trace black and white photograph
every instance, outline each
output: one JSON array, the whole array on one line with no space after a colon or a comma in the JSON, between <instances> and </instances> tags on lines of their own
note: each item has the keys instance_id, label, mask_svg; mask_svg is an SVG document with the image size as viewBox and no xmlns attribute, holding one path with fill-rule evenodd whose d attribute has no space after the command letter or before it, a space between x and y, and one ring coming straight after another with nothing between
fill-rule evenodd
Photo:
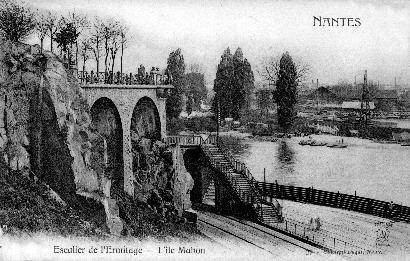
<instances>
[{"instance_id":1,"label":"black and white photograph","mask_svg":"<svg viewBox=\"0 0 410 261\"><path fill-rule=\"evenodd\" d=\"M274 260L339 261L378 260L410 261L410 0L157 0L0 0L0 261L108 260Z\"/></svg>"}]
</instances>

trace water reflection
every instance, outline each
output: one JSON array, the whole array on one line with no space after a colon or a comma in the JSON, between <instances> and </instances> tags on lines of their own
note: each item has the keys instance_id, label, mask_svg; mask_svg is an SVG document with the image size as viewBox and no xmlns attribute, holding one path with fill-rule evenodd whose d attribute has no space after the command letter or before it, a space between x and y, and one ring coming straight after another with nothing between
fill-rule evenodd
<instances>
[{"instance_id":1,"label":"water reflection","mask_svg":"<svg viewBox=\"0 0 410 261\"><path fill-rule=\"evenodd\" d=\"M294 171L295 153L293 149L291 144L287 144L289 143L284 139L279 142L277 149L278 147L278 152L276 155L277 158L279 163L279 167L283 170L284 170L288 173L293 173Z\"/></svg>"},{"instance_id":2,"label":"water reflection","mask_svg":"<svg viewBox=\"0 0 410 261\"><path fill-rule=\"evenodd\" d=\"M220 136L219 141L222 145L224 147L231 151L235 155L239 155L246 156L250 154L249 150L250 144L246 142L244 142L242 138L231 136Z\"/></svg>"},{"instance_id":3,"label":"water reflection","mask_svg":"<svg viewBox=\"0 0 410 261\"><path fill-rule=\"evenodd\" d=\"M410 207L410 199L408 191L410 187L410 181L408 173L410 168L410 147L400 146L400 144L379 144L365 139L343 137L344 141L349 146L343 149L331 148L324 146L302 146L297 143L304 138L295 137L274 142L245 141L250 144L248 151L237 152L239 159L245 163L255 178L260 181L264 180L264 172L266 172L266 182L274 183L276 179L281 184L309 187L313 186L318 189L351 194L357 191L358 195L380 200L397 202ZM313 137L320 141L335 143L340 137L321 135Z\"/></svg>"}]
</instances>

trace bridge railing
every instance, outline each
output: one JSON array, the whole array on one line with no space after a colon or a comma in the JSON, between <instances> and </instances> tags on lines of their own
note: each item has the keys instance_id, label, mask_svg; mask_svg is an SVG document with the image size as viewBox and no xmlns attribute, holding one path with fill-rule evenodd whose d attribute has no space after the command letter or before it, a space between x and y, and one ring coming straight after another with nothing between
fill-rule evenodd
<instances>
[{"instance_id":1,"label":"bridge railing","mask_svg":"<svg viewBox=\"0 0 410 261\"><path fill-rule=\"evenodd\" d=\"M81 84L105 84L138 85L152 85L167 84L171 84L171 82L166 75L160 74L156 72L154 73L144 75L140 75L136 73L122 73L118 72L117 73L107 72L101 72L97 73L92 71L88 72L89 71L78 71L78 78Z\"/></svg>"},{"instance_id":2,"label":"bridge railing","mask_svg":"<svg viewBox=\"0 0 410 261\"><path fill-rule=\"evenodd\" d=\"M202 136L198 135L182 135L180 136L167 136L164 140L164 142L168 144L189 145L199 145L197 146L203 145L207 145L212 144L212 145L216 144L216 136L212 135L209 135L205 140Z\"/></svg>"},{"instance_id":3,"label":"bridge railing","mask_svg":"<svg viewBox=\"0 0 410 261\"><path fill-rule=\"evenodd\" d=\"M335 251L341 251L345 253L348 251L357 251L363 253L368 253L369 250L373 250L373 251L377 249L377 236L370 237L364 238L348 238L343 234L337 234L329 231L325 228L328 224L323 225L323 227L318 229L313 226L303 222L299 220L296 220L291 218L285 217L284 222L278 223L273 223L267 224L270 226L278 230L285 232L294 236L298 238L303 239L322 247L328 249Z\"/></svg>"},{"instance_id":4,"label":"bridge railing","mask_svg":"<svg viewBox=\"0 0 410 261\"><path fill-rule=\"evenodd\" d=\"M410 223L410 207L364 197L327 191L320 190L312 188L308 188L286 185L280 185L277 183L271 183L257 182L257 185L262 193L263 196L267 198L275 198L307 203L345 209L381 217L393 219L399 221Z\"/></svg>"}]
</instances>

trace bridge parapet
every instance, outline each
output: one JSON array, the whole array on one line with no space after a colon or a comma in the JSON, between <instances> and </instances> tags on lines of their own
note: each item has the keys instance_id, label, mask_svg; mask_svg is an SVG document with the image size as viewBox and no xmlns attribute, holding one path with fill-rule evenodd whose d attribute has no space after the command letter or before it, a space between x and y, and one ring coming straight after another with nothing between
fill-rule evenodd
<instances>
[{"instance_id":1,"label":"bridge parapet","mask_svg":"<svg viewBox=\"0 0 410 261\"><path fill-rule=\"evenodd\" d=\"M146 73L144 67L144 72L132 73L124 73L116 72L118 73L106 72L101 72L97 73L93 71L78 71L78 78L81 84L109 84L132 85L168 85L172 83L172 78L165 73L161 73L158 68L153 67L150 73Z\"/></svg>"},{"instance_id":2,"label":"bridge parapet","mask_svg":"<svg viewBox=\"0 0 410 261\"><path fill-rule=\"evenodd\" d=\"M113 89L134 89L161 90L167 90L175 88L171 85L167 85L163 84L159 85L152 85L132 84L128 84L130 85L124 84L118 84L98 83L90 83L86 84L80 84L81 88L92 88Z\"/></svg>"},{"instance_id":3,"label":"bridge parapet","mask_svg":"<svg viewBox=\"0 0 410 261\"><path fill-rule=\"evenodd\" d=\"M162 140L167 144L175 144L185 146L189 145L193 146L210 145L215 145L216 143L216 136L214 135L209 135L205 140L202 136L198 135L187 135L185 136L168 136Z\"/></svg>"}]
</instances>

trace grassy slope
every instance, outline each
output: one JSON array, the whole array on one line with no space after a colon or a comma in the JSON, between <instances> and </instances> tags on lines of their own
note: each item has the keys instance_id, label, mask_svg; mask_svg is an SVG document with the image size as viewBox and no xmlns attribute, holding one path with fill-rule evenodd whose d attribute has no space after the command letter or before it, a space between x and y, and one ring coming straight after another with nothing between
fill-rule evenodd
<instances>
[{"instance_id":1,"label":"grassy slope","mask_svg":"<svg viewBox=\"0 0 410 261\"><path fill-rule=\"evenodd\" d=\"M109 237L105 224L104 215L94 213L95 210L86 210L89 208L78 210L62 205L54 199L49 196L49 190L46 185L33 183L22 171L9 172L4 168L0 168L0 225L7 225L8 229L7 233L13 235L19 236L25 234L31 234L39 232L54 235L105 238ZM199 231L192 225L175 220L167 220L160 216L146 204L134 201L124 193L116 191L113 196L117 199L120 210L120 216L127 222L124 233L129 236L141 239L148 238L153 238L161 240L172 238L178 238L181 240L192 240L198 237L202 237Z\"/></svg>"},{"instance_id":2,"label":"grassy slope","mask_svg":"<svg viewBox=\"0 0 410 261\"><path fill-rule=\"evenodd\" d=\"M0 168L0 225L7 225L9 234L15 235L42 232L53 234L79 236L102 236L105 234L103 230L97 227L96 223L84 218L84 214L67 206L64 206L49 196L49 189L44 184L36 184L31 180L21 171L8 172L6 168Z\"/></svg>"}]
</instances>

